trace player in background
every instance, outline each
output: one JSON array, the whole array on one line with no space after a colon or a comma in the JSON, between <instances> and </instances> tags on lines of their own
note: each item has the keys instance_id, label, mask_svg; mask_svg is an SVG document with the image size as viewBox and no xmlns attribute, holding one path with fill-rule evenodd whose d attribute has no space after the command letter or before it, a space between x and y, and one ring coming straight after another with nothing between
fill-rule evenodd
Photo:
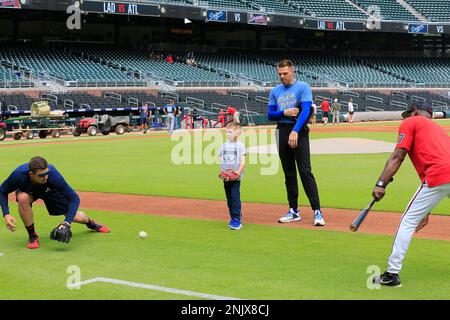
<instances>
[{"instance_id":1,"label":"player in background","mask_svg":"<svg viewBox=\"0 0 450 320\"><path fill-rule=\"evenodd\" d=\"M324 98L324 99L321 105L320 106L322 110L323 114L322 115L322 121L325 126L328 122L328 119L330 110L330 106L328 100L327 102L327 98Z\"/></svg>"}]
</instances>

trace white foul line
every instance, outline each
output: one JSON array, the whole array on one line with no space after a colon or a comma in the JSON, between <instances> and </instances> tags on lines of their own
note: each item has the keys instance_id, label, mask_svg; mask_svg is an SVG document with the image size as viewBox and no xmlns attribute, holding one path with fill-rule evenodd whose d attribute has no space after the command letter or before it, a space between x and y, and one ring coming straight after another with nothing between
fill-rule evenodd
<instances>
[{"instance_id":1,"label":"white foul line","mask_svg":"<svg viewBox=\"0 0 450 320\"><path fill-rule=\"evenodd\" d=\"M5 254L1 252L0 251L0 256L4 256Z\"/></svg>"},{"instance_id":2,"label":"white foul line","mask_svg":"<svg viewBox=\"0 0 450 320\"><path fill-rule=\"evenodd\" d=\"M190 296L208 299L217 300L240 300L242 299L232 297L228 297L216 295L207 294L190 291L164 287L159 286L133 282L116 279L100 277L95 278L83 281L73 284L68 284L68 287L76 287L93 283L98 282L110 283L115 284L145 289L165 292Z\"/></svg>"}]
</instances>

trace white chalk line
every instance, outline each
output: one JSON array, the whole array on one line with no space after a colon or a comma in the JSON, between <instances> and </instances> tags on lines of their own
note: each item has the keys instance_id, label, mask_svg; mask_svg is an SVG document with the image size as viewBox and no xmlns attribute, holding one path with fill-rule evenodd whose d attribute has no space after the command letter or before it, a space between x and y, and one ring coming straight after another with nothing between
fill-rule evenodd
<instances>
[{"instance_id":1,"label":"white chalk line","mask_svg":"<svg viewBox=\"0 0 450 320\"><path fill-rule=\"evenodd\" d=\"M175 294L179 294L189 296L202 298L214 300L242 300L238 298L222 296L209 294L201 293L185 290L177 289L148 284L133 282L116 279L100 277L95 278L83 281L73 284L67 284L68 287L71 288L98 282L110 283L114 284L127 286L150 290L159 291Z\"/></svg>"},{"instance_id":2,"label":"white chalk line","mask_svg":"<svg viewBox=\"0 0 450 320\"><path fill-rule=\"evenodd\" d=\"M0 251L0 256L4 256L5 254L1 252Z\"/></svg>"}]
</instances>

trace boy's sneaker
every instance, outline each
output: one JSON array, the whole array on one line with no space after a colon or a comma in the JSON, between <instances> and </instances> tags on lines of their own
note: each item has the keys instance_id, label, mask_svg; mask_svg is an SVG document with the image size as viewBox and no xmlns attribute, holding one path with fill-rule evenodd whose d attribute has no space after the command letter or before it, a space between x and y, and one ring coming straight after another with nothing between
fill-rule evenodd
<instances>
[{"instance_id":1,"label":"boy's sneaker","mask_svg":"<svg viewBox=\"0 0 450 320\"><path fill-rule=\"evenodd\" d=\"M314 213L314 226L324 226L325 224L323 217L323 215L321 211L319 210L315 210Z\"/></svg>"},{"instance_id":2,"label":"boy's sneaker","mask_svg":"<svg viewBox=\"0 0 450 320\"><path fill-rule=\"evenodd\" d=\"M229 226L231 230L238 230L242 228L242 224L241 221L237 220L238 219L233 219L230 224Z\"/></svg>"},{"instance_id":3,"label":"boy's sneaker","mask_svg":"<svg viewBox=\"0 0 450 320\"><path fill-rule=\"evenodd\" d=\"M287 223L291 222L300 221L301 219L300 215L298 210L295 210L291 208L287 214L279 219L278 222L281 223Z\"/></svg>"},{"instance_id":4,"label":"boy's sneaker","mask_svg":"<svg viewBox=\"0 0 450 320\"><path fill-rule=\"evenodd\" d=\"M375 278L373 282L378 283L382 285L394 287L401 287L401 284L399 275L397 274L390 273L386 271L378 278Z\"/></svg>"}]
</instances>

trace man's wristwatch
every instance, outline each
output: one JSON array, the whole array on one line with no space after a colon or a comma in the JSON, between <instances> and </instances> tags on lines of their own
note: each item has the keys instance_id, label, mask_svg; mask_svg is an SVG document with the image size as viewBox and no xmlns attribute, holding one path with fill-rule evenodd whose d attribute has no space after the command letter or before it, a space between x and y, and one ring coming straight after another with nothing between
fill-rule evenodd
<instances>
[{"instance_id":1,"label":"man's wristwatch","mask_svg":"<svg viewBox=\"0 0 450 320\"><path fill-rule=\"evenodd\" d=\"M384 181L380 180L378 180L376 184L377 187L384 188L386 187L386 183Z\"/></svg>"}]
</instances>

